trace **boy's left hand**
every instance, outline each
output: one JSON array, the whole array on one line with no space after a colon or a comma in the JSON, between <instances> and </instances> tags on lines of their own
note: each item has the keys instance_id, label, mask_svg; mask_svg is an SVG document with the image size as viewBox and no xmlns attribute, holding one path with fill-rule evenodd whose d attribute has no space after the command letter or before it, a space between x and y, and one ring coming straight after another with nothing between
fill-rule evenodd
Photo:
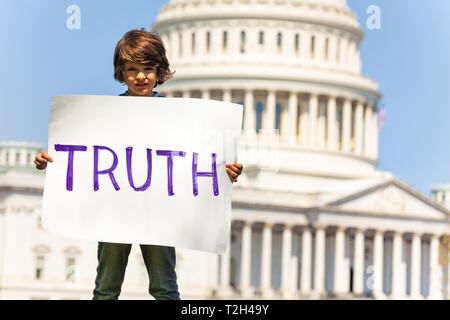
<instances>
[{"instance_id":1,"label":"boy's left hand","mask_svg":"<svg viewBox=\"0 0 450 320\"><path fill-rule=\"evenodd\" d=\"M238 163L233 163L235 164L226 164L226 170L231 182L237 182L237 177L241 174L243 169L243 165Z\"/></svg>"}]
</instances>

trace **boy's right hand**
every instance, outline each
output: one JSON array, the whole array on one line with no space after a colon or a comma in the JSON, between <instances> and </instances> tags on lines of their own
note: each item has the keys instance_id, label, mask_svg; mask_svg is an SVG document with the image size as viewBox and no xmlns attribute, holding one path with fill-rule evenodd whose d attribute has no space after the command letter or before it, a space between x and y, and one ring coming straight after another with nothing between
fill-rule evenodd
<instances>
[{"instance_id":1,"label":"boy's right hand","mask_svg":"<svg viewBox=\"0 0 450 320\"><path fill-rule=\"evenodd\" d=\"M36 155L34 163L35 163L37 169L42 170L46 168L47 166L47 161L53 162L53 159L48 155L47 151L43 150L37 155Z\"/></svg>"}]
</instances>

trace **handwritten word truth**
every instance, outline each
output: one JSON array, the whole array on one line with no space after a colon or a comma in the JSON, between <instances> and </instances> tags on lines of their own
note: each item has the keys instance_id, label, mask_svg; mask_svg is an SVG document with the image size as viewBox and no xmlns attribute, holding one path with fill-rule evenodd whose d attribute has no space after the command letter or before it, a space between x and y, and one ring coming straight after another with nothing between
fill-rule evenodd
<instances>
[{"instance_id":1,"label":"handwritten word truth","mask_svg":"<svg viewBox=\"0 0 450 320\"><path fill-rule=\"evenodd\" d=\"M94 191L99 191L99 175L108 175L116 191L121 189L120 188L114 176L114 171L117 167L118 163L118 157L115 151L105 146L93 146L94 157L93 164L93 181ZM214 196L219 196L218 182L216 164L216 154L212 153L212 172L198 172L197 167L198 153L193 152L192 163L192 175L193 195L198 196L198 177L209 177L213 179L213 188ZM144 184L137 187L134 183L132 171L132 157L133 147L126 147L126 161L128 181L130 186L136 191L145 191L151 186L152 166L152 149L146 148L147 152L147 178ZM55 151L60 152L68 152L68 162L66 180L66 191L73 191L74 161L75 152L87 152L87 146L81 145L71 145L55 144ZM159 156L167 157L167 167L168 195L173 197L173 157L186 157L185 151L161 150L156 150L156 155ZM109 168L100 170L98 165L99 163L99 150L104 150L110 152L113 157L113 163Z\"/></svg>"}]
</instances>

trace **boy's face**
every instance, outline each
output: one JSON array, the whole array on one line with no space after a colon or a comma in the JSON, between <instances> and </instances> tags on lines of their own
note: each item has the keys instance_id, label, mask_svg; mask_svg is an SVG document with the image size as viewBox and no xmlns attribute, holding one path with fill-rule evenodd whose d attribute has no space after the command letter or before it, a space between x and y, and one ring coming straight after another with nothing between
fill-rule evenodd
<instances>
[{"instance_id":1,"label":"boy's face","mask_svg":"<svg viewBox=\"0 0 450 320\"><path fill-rule=\"evenodd\" d=\"M153 89L156 83L156 67L139 63L126 61L124 65L124 76L125 82L128 87L128 91L130 95L137 96L153 96Z\"/></svg>"}]
</instances>

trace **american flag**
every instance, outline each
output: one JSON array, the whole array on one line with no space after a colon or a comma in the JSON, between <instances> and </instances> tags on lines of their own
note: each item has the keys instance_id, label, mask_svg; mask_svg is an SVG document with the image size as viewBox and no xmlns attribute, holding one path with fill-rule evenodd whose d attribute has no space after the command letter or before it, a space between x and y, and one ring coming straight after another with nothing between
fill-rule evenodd
<instances>
[{"instance_id":1,"label":"american flag","mask_svg":"<svg viewBox=\"0 0 450 320\"><path fill-rule=\"evenodd\" d=\"M381 130L384 128L385 117L386 115L386 110L384 106L380 109L379 113L378 124L378 129Z\"/></svg>"}]
</instances>

